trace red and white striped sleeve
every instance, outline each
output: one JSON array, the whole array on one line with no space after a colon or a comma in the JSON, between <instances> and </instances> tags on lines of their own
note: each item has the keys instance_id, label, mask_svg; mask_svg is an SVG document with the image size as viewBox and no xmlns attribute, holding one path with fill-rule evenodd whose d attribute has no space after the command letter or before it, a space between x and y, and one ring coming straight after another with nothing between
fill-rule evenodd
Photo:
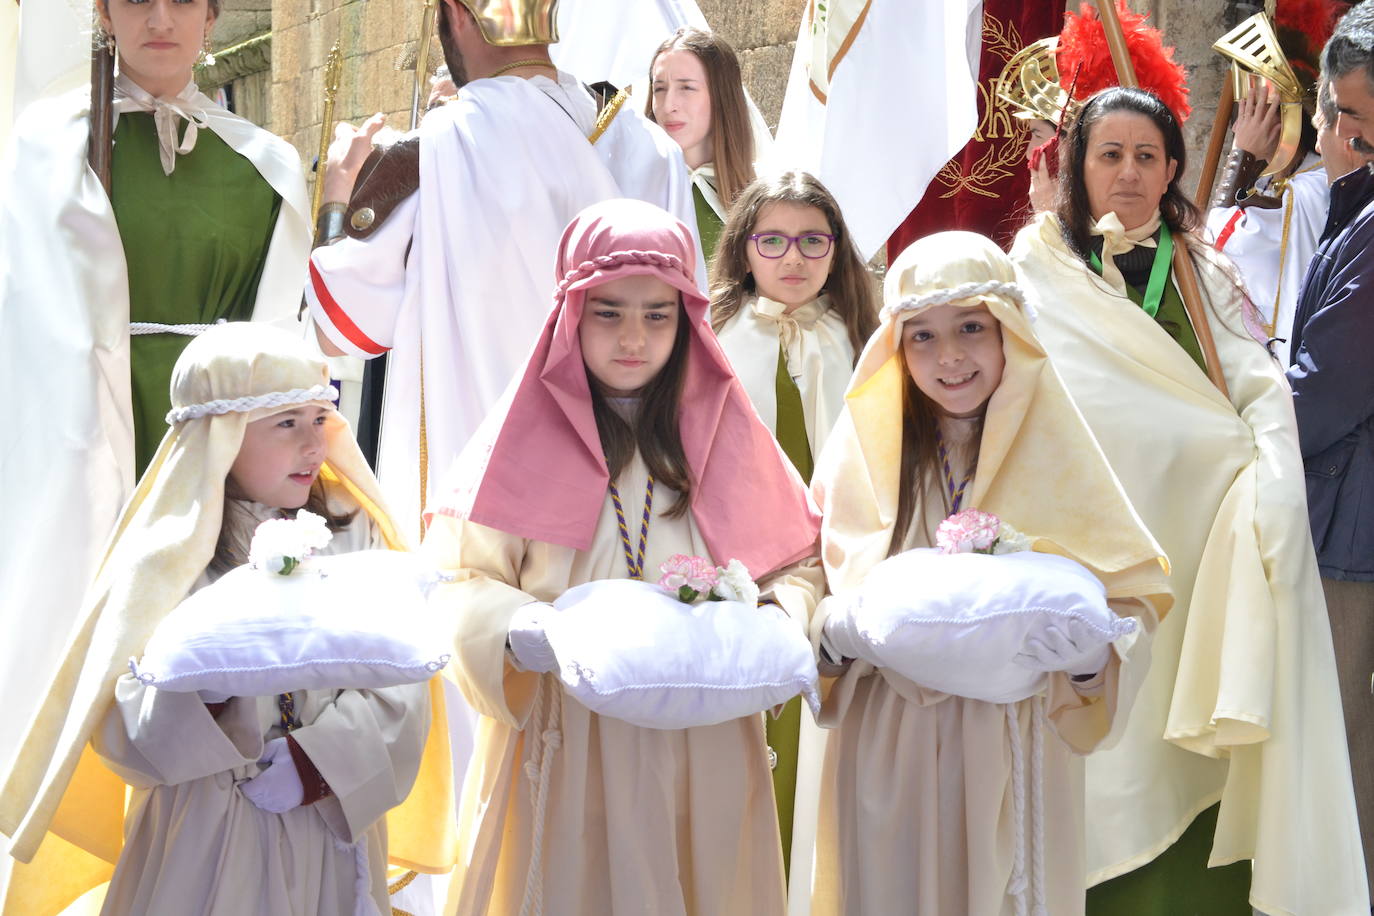
<instances>
[{"instance_id":1,"label":"red and white striped sleeve","mask_svg":"<svg viewBox=\"0 0 1374 916\"><path fill-rule=\"evenodd\" d=\"M396 207L384 224L364 241L347 237L312 251L305 293L313 321L336 346L346 353L364 359L371 359L388 351L393 344L395 328L405 293L407 260L418 211L418 192Z\"/></svg>"}]
</instances>

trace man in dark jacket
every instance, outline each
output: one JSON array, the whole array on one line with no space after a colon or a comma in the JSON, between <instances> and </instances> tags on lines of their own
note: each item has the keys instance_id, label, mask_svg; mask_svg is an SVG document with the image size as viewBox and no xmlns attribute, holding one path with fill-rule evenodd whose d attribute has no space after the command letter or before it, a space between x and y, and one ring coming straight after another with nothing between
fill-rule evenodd
<instances>
[{"instance_id":1,"label":"man in dark jacket","mask_svg":"<svg viewBox=\"0 0 1374 916\"><path fill-rule=\"evenodd\" d=\"M1374 851L1374 699L1371 695L1371 676L1374 672L1374 171L1366 164L1338 179L1331 188L1330 210L1318 249L1308 270L1298 304L1291 350L1295 359L1287 375L1292 386L1307 483L1310 522L1325 591L1335 647L1360 822L1367 862ZM1355 6L1339 24L1323 52L1323 79L1328 81L1338 109L1337 136L1360 154L1374 153L1374 1Z\"/></svg>"}]
</instances>

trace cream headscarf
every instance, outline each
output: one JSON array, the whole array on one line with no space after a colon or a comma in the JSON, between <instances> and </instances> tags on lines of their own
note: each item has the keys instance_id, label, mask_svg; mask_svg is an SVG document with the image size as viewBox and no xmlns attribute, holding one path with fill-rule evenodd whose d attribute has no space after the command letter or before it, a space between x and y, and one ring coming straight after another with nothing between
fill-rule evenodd
<instances>
[{"instance_id":1,"label":"cream headscarf","mask_svg":"<svg viewBox=\"0 0 1374 916\"><path fill-rule=\"evenodd\" d=\"M1111 598L1150 598L1161 617L1172 603L1163 553L1137 516L1031 328L1032 309L1017 285L1010 259L989 239L969 232L945 232L922 238L906 249L888 269L881 323L864 350L846 396L846 408L814 473L815 488L825 510L822 529L823 561L832 590L838 594L857 586L867 572L888 555L898 504L903 422L903 387L907 372L900 333L904 321L933 305L986 306L1000 324L1006 363L1001 383L987 405L978 463L967 505L992 512L1032 539L1034 550L1065 555L1089 567L1104 583Z\"/></svg>"},{"instance_id":2,"label":"cream headscarf","mask_svg":"<svg viewBox=\"0 0 1374 916\"><path fill-rule=\"evenodd\" d=\"M213 327L186 347L173 372L168 432L122 514L69 641L64 660L0 790L0 830L12 838L11 854L24 863L32 859L47 831L111 863L117 859L122 842L125 787L90 751L87 742L112 702L115 684L159 624L185 597L211 560L221 528L225 480L250 422L304 405L334 407L327 364L294 335L259 323L232 323ZM453 794L441 684L431 682L432 724L415 789L405 804L388 815L393 859L438 869L452 863L456 845L452 822ZM341 487L374 520L389 548L405 549L383 506L379 489L344 419L331 410L327 422L327 457L319 475L331 489ZM53 574L61 575L57 556Z\"/></svg>"}]
</instances>

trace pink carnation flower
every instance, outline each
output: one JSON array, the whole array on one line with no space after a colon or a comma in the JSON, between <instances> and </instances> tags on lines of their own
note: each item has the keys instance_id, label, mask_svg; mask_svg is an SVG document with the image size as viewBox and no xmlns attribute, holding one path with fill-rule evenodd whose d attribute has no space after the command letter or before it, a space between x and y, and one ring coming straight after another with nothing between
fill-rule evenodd
<instances>
[{"instance_id":1,"label":"pink carnation flower","mask_svg":"<svg viewBox=\"0 0 1374 916\"><path fill-rule=\"evenodd\" d=\"M990 553L998 538L1001 525L1000 519L996 515L975 509L967 509L952 515L941 522L936 531L937 547L945 554L968 553Z\"/></svg>"},{"instance_id":2,"label":"pink carnation flower","mask_svg":"<svg viewBox=\"0 0 1374 916\"><path fill-rule=\"evenodd\" d=\"M709 593L716 583L718 574L716 567L704 557L677 554L672 556L660 566L661 578L658 584L671 594L677 595L685 588L703 595Z\"/></svg>"}]
</instances>

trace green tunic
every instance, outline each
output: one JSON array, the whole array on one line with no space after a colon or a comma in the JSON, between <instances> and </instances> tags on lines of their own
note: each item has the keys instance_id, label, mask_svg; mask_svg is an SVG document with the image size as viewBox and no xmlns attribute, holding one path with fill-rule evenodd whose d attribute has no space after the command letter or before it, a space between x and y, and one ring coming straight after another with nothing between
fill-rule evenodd
<instances>
[{"instance_id":1,"label":"green tunic","mask_svg":"<svg viewBox=\"0 0 1374 916\"><path fill-rule=\"evenodd\" d=\"M790 849L794 810L801 708L801 699L795 698L786 704L778 718L766 717L767 742L776 756L773 777L785 867L790 866ZM786 354L779 349L776 382L777 417L775 435L781 447L808 484L813 471L813 459L810 449L799 388L788 372Z\"/></svg>"},{"instance_id":2,"label":"green tunic","mask_svg":"<svg viewBox=\"0 0 1374 916\"><path fill-rule=\"evenodd\" d=\"M702 245L703 256L709 271L714 259L718 239L723 227L723 221L707 201L700 190L694 184L692 190L693 199L699 237Z\"/></svg>"},{"instance_id":3,"label":"green tunic","mask_svg":"<svg viewBox=\"0 0 1374 916\"><path fill-rule=\"evenodd\" d=\"M252 316L261 274L282 200L250 161L208 129L200 128L193 151L177 157L173 175L163 175L152 114L138 112L121 114L114 133L112 203L128 269L130 321L170 324L207 324L221 319L246 320ZM136 472L141 476L166 431L165 416L170 407L170 382L173 365L191 337L160 332L132 337L130 353Z\"/></svg>"}]
</instances>

